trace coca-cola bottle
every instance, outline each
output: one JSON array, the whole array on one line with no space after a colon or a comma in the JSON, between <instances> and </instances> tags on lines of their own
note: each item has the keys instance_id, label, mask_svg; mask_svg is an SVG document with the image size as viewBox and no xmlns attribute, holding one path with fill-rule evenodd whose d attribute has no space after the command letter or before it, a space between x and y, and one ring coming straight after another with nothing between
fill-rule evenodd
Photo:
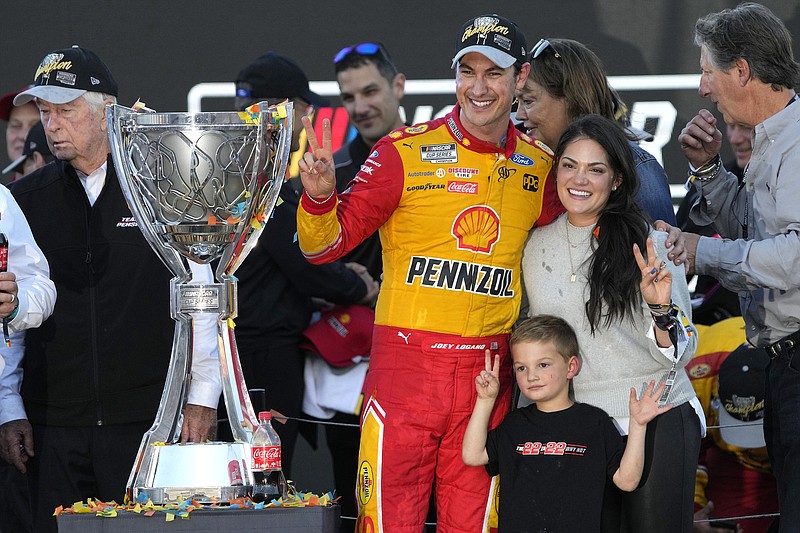
<instances>
[{"instance_id":1,"label":"coca-cola bottle","mask_svg":"<svg viewBox=\"0 0 800 533\"><path fill-rule=\"evenodd\" d=\"M251 468L253 476L253 487L251 499L256 502L272 501L272 499L285 498L287 494L287 484L282 471L281 458L281 444L280 439L271 424L272 414L268 411L263 411L258 413L259 426L253 434L251 443L252 455Z\"/></svg>"},{"instance_id":2,"label":"coca-cola bottle","mask_svg":"<svg viewBox=\"0 0 800 533\"><path fill-rule=\"evenodd\" d=\"M231 486L242 486L243 484L242 466L239 458L235 452L233 445L228 444L228 469L229 481Z\"/></svg>"}]
</instances>

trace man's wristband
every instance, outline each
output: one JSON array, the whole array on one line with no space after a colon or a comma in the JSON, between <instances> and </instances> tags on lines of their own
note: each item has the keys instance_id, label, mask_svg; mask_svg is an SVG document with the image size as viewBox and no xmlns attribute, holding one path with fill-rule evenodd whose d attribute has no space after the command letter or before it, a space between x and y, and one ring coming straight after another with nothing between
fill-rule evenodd
<instances>
[{"instance_id":1,"label":"man's wristband","mask_svg":"<svg viewBox=\"0 0 800 533\"><path fill-rule=\"evenodd\" d=\"M18 296L15 300L16 302L16 306L13 311L6 319L10 323L17 315L19 311L19 298Z\"/></svg>"},{"instance_id":2,"label":"man's wristband","mask_svg":"<svg viewBox=\"0 0 800 533\"><path fill-rule=\"evenodd\" d=\"M702 182L706 182L715 178L718 174L722 166L722 160L718 153L715 157L697 169L692 169L691 166L688 172L688 181L692 182L696 179Z\"/></svg>"}]
</instances>

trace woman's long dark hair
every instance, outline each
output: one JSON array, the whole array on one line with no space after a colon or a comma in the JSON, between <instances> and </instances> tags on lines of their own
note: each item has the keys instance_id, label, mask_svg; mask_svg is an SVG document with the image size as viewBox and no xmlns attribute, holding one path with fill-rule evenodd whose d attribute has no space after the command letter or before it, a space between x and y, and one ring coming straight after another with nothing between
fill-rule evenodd
<instances>
[{"instance_id":1,"label":"woman's long dark hair","mask_svg":"<svg viewBox=\"0 0 800 533\"><path fill-rule=\"evenodd\" d=\"M616 321L634 317L641 305L640 289L641 273L633 257L632 244L637 243L644 256L646 252L646 240L650 230L648 219L634 199L639 183L630 147L621 127L613 121L596 114L581 117L571 123L562 135L555 151L556 173L562 156L568 145L579 139L590 139L598 143L606 153L614 177L621 179L621 183L612 191L598 221L592 246L588 278L590 294L584 308L593 334L600 325L608 326Z\"/></svg>"}]
</instances>

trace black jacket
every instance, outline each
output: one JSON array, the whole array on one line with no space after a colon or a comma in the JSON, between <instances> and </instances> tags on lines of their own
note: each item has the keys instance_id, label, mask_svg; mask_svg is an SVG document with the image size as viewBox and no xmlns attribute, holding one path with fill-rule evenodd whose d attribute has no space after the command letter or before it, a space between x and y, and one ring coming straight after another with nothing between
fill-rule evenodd
<instances>
[{"instance_id":1,"label":"black jacket","mask_svg":"<svg viewBox=\"0 0 800 533\"><path fill-rule=\"evenodd\" d=\"M85 426L153 420L164 385L170 356L174 325L169 313L169 281L172 275L145 240L126 204L110 158L105 185L94 206L90 205L75 170L67 164L57 160L13 183L10 188L27 218L37 242L47 258L58 295L53 314L41 327L27 331L22 396L31 423L70 426Z\"/></svg>"},{"instance_id":2,"label":"black jacket","mask_svg":"<svg viewBox=\"0 0 800 533\"><path fill-rule=\"evenodd\" d=\"M237 343L240 353L257 350L266 343L272 343L296 345L309 322L313 309L312 296L334 303L347 304L359 302L367 294L367 287L353 271L345 267L342 261L321 265L312 265L302 256L297 239L297 226L296 217L299 195L291 181L283 185L280 195L282 202L275 208L256 245L234 275L238 280L238 316L235 320L235 331Z\"/></svg>"},{"instance_id":3,"label":"black jacket","mask_svg":"<svg viewBox=\"0 0 800 533\"><path fill-rule=\"evenodd\" d=\"M372 149L359 134L352 141L341 148L333 155L336 172L336 190L340 193L347 189L348 185L356 175L365 161L367 160ZM380 282L382 271L382 250L379 233L376 231L355 248L342 258L344 262L357 262L367 267L373 279Z\"/></svg>"}]
</instances>

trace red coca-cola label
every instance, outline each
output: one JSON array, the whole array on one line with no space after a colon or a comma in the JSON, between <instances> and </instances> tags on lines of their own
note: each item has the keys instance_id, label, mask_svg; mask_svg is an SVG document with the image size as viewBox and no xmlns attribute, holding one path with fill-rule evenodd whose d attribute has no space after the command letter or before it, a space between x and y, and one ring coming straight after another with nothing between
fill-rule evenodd
<instances>
[{"instance_id":1,"label":"red coca-cola label","mask_svg":"<svg viewBox=\"0 0 800 533\"><path fill-rule=\"evenodd\" d=\"M477 194L478 190L478 186L477 183L471 182L449 181L448 184L448 192L451 192L465 194Z\"/></svg>"},{"instance_id":2,"label":"red coca-cola label","mask_svg":"<svg viewBox=\"0 0 800 533\"><path fill-rule=\"evenodd\" d=\"M231 486L243 485L243 480L241 466L239 460L235 459L228 462L228 471L230 483Z\"/></svg>"},{"instance_id":3,"label":"red coca-cola label","mask_svg":"<svg viewBox=\"0 0 800 533\"><path fill-rule=\"evenodd\" d=\"M3 245L0 249L0 272L6 272L8 264L8 248Z\"/></svg>"},{"instance_id":4,"label":"red coca-cola label","mask_svg":"<svg viewBox=\"0 0 800 533\"><path fill-rule=\"evenodd\" d=\"M252 448L253 470L278 470L282 469L281 462L281 446L256 446Z\"/></svg>"}]
</instances>

